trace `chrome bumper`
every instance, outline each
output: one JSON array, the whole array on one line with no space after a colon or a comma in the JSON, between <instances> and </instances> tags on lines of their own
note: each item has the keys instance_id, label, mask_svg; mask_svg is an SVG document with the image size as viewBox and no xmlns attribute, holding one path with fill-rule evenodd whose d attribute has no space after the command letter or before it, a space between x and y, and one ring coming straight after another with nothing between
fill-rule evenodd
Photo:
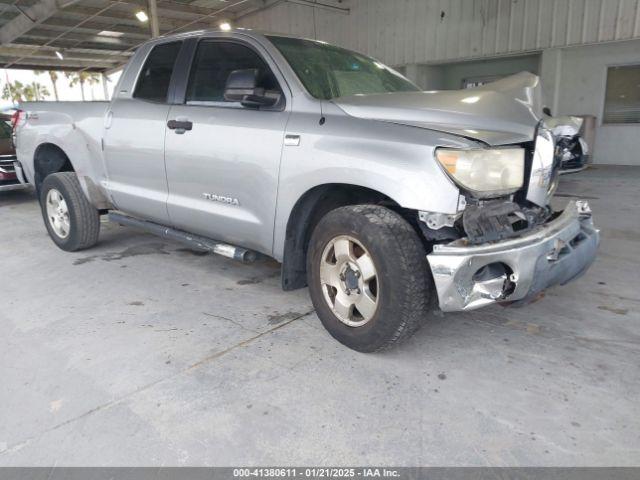
<instances>
[{"instance_id":1,"label":"chrome bumper","mask_svg":"<svg viewBox=\"0 0 640 480\"><path fill-rule=\"evenodd\" d=\"M435 245L432 253L427 256L436 286L441 310L448 312L470 310L498 302L509 302L526 303L543 290L554 285L567 283L587 270L594 260L599 242L599 232L594 228L588 204L582 200L570 203L558 217L524 236L495 243L467 247L461 239L445 245Z\"/></svg>"},{"instance_id":2,"label":"chrome bumper","mask_svg":"<svg viewBox=\"0 0 640 480\"><path fill-rule=\"evenodd\" d=\"M14 156L7 159L0 158L0 169L5 172L15 173L16 177L16 180L9 183L0 184L0 192L5 191L27 188L29 185L21 165L17 160L12 160L16 157Z\"/></svg>"},{"instance_id":3,"label":"chrome bumper","mask_svg":"<svg viewBox=\"0 0 640 480\"><path fill-rule=\"evenodd\" d=\"M28 182L25 175L24 176L24 171L20 163L16 160L13 164L15 169L16 175L20 183L26 185L28 184Z\"/></svg>"}]
</instances>

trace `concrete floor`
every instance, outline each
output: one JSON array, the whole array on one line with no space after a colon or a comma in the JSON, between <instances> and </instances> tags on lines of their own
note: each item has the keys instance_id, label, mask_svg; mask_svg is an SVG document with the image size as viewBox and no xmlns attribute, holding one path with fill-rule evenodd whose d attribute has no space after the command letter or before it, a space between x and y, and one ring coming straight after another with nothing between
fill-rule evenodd
<instances>
[{"instance_id":1,"label":"concrete floor","mask_svg":"<svg viewBox=\"0 0 640 480\"><path fill-rule=\"evenodd\" d=\"M0 276L3 285L0 324L0 465L292 465L315 464L369 465L621 465L640 465L640 221L640 168L598 167L562 178L560 202L576 194L590 200L603 236L599 258L588 274L571 285L550 290L544 299L523 309L489 308L472 313L435 316L413 339L394 351L371 355L359 354L342 347L325 332L311 308L306 289L288 294L279 289L279 266L269 261L246 266L220 257L202 256L134 230L104 223L98 247L72 255L58 250L48 238L32 195L23 191L0 194Z\"/></svg>"}]
</instances>

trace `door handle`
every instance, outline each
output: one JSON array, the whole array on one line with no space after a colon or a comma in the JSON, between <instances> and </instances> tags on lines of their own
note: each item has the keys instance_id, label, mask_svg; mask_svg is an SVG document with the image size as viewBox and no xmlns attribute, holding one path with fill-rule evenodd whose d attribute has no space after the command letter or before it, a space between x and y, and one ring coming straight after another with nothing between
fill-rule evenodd
<instances>
[{"instance_id":1,"label":"door handle","mask_svg":"<svg viewBox=\"0 0 640 480\"><path fill-rule=\"evenodd\" d=\"M185 120L180 120L175 119L167 121L167 128L174 130L176 134L182 134L188 131L192 130L193 124L191 121Z\"/></svg>"},{"instance_id":2,"label":"door handle","mask_svg":"<svg viewBox=\"0 0 640 480\"><path fill-rule=\"evenodd\" d=\"M284 145L287 146L299 146L300 144L300 135L298 135L286 134L284 140Z\"/></svg>"}]
</instances>

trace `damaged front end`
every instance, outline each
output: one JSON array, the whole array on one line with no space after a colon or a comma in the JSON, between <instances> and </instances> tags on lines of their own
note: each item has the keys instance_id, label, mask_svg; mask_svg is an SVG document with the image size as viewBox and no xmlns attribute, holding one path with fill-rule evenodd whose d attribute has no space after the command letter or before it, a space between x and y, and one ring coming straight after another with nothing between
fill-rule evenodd
<instances>
[{"instance_id":1,"label":"damaged front end","mask_svg":"<svg viewBox=\"0 0 640 480\"><path fill-rule=\"evenodd\" d=\"M587 270L594 260L599 241L599 235L593 224L590 209L586 202L577 201L569 204L559 216L524 235L502 241L473 245L462 239L446 244L434 245L432 253L427 256L436 286L441 310L446 311L470 310L495 302L516 302L524 303L536 297L542 290L557 284L565 284Z\"/></svg>"},{"instance_id":2,"label":"damaged front end","mask_svg":"<svg viewBox=\"0 0 640 480\"><path fill-rule=\"evenodd\" d=\"M543 290L554 285L566 283L585 272L594 260L599 242L599 235L593 224L590 207L583 201L572 202L561 212L552 212L549 202L558 184L560 161L553 134L541 124L537 129L535 143L524 147L527 151L523 187L513 194L497 198L480 199L466 193L459 214L442 217L422 211L420 215L420 226L426 238L433 243L433 250L427 257L431 268L438 295L440 307L443 311L459 311L475 309L492 303L526 303L534 298Z\"/></svg>"}]
</instances>

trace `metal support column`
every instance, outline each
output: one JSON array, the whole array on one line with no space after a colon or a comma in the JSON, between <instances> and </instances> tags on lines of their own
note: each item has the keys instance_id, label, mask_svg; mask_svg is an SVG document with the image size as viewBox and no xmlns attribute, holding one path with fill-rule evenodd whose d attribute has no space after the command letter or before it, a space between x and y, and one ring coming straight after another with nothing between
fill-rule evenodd
<instances>
[{"instance_id":1,"label":"metal support column","mask_svg":"<svg viewBox=\"0 0 640 480\"><path fill-rule=\"evenodd\" d=\"M108 87L108 79L106 74L102 73L101 77L103 89L104 97L106 101L110 100L109 96Z\"/></svg>"},{"instance_id":2,"label":"metal support column","mask_svg":"<svg viewBox=\"0 0 640 480\"><path fill-rule=\"evenodd\" d=\"M151 34L152 38L160 36L159 22L158 17L157 4L156 0L148 0L149 14L150 20Z\"/></svg>"}]
</instances>

